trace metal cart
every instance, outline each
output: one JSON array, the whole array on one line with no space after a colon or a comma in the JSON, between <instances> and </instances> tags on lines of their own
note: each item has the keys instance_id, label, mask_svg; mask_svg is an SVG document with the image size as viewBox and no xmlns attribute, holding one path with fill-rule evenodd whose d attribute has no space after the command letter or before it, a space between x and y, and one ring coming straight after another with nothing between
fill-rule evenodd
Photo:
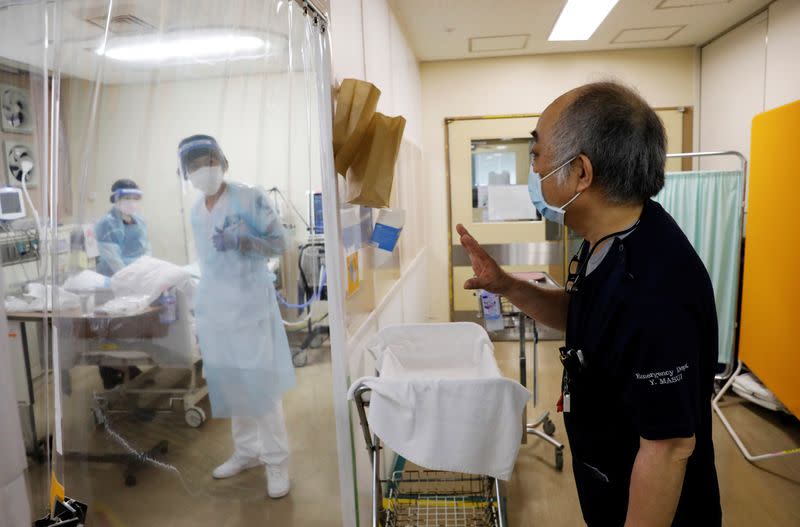
<instances>
[{"instance_id":1,"label":"metal cart","mask_svg":"<svg viewBox=\"0 0 800 527\"><path fill-rule=\"evenodd\" d=\"M396 471L387 479L381 479L381 447L379 438L370 432L365 409L369 406L369 388L361 384L355 389L354 397L364 437L370 456L373 471L372 480L372 527L506 527L506 522L499 481L492 477L440 471L422 470Z\"/></svg>"},{"instance_id":2,"label":"metal cart","mask_svg":"<svg viewBox=\"0 0 800 527\"><path fill-rule=\"evenodd\" d=\"M527 326L531 327L533 357L532 370L532 391L534 408L538 403L538 352L539 332L536 321L525 314L504 297L499 297L500 312L506 329L517 326L519 337L519 359L520 385L527 387L527 355L526 350ZM527 422L527 407L523 416L523 420L525 433L522 438L522 443L527 444L527 435L533 435L545 441L554 447L554 463L557 470L562 471L564 463L564 445L553 437L556 430L555 423L549 418L549 411L545 411L534 422ZM517 277L523 279L529 279L546 284L550 283L555 284L546 273L512 273ZM479 312L483 317L483 305L479 298Z\"/></svg>"},{"instance_id":3,"label":"metal cart","mask_svg":"<svg viewBox=\"0 0 800 527\"><path fill-rule=\"evenodd\" d=\"M317 236L313 236L309 242L300 247L298 261L299 278L298 285L298 298L301 303L311 300L315 292L319 295L319 300L327 301L327 287L320 282L320 277L324 270L324 261L325 257L324 240ZM329 335L329 327L321 321L315 323L309 318L307 325L307 334L300 346L291 350L293 366L302 367L306 365L308 360L308 348L315 349L320 347ZM310 307L298 311L299 316L310 313ZM316 290L319 286L321 290Z\"/></svg>"}]
</instances>

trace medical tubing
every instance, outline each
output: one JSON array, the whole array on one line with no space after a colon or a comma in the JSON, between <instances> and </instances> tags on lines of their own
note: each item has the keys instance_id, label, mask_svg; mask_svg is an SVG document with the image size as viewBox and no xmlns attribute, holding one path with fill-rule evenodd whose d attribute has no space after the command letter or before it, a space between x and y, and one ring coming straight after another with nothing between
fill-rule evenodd
<instances>
[{"instance_id":1,"label":"medical tubing","mask_svg":"<svg viewBox=\"0 0 800 527\"><path fill-rule=\"evenodd\" d=\"M192 488L182 472L175 466L157 459L145 452L137 449L118 432L112 428L109 422L110 417L104 413L102 414L104 430L110 439L117 444L129 455L138 462L148 464L156 468L161 469L172 474L176 477L187 494L192 497L200 497L213 498L214 494ZM245 491L253 490L248 487L235 485L229 488ZM255 501L263 499L254 493L252 498L244 498L248 501Z\"/></svg>"},{"instance_id":2,"label":"medical tubing","mask_svg":"<svg viewBox=\"0 0 800 527\"><path fill-rule=\"evenodd\" d=\"M309 300L301 304L294 304L289 302L277 290L276 293L279 302L286 307L294 309L304 309L310 306L315 302L320 299L322 289L325 284L325 269L323 265L318 287L309 299ZM293 324L296 322L292 322L289 324Z\"/></svg>"},{"instance_id":3,"label":"medical tubing","mask_svg":"<svg viewBox=\"0 0 800 527\"><path fill-rule=\"evenodd\" d=\"M312 296L308 301L301 304L295 304L288 301L281 293L276 291L277 297L279 302L284 306L293 309L304 309L308 307L314 303L318 298L317 294L312 295Z\"/></svg>"},{"instance_id":4,"label":"medical tubing","mask_svg":"<svg viewBox=\"0 0 800 527\"><path fill-rule=\"evenodd\" d=\"M21 178L21 187L27 203L31 210L33 214L36 226L37 232L41 238L41 230L40 217L38 211L38 209L34 206L29 194L27 187L27 174Z\"/></svg>"},{"instance_id":5,"label":"medical tubing","mask_svg":"<svg viewBox=\"0 0 800 527\"><path fill-rule=\"evenodd\" d=\"M282 321L288 332L300 331L302 329L306 328L306 325L309 323L313 326L318 324L324 320L328 317L327 313L319 318L315 320L311 320L311 310L303 318L296 321L288 322L282 319Z\"/></svg>"},{"instance_id":6,"label":"medical tubing","mask_svg":"<svg viewBox=\"0 0 800 527\"><path fill-rule=\"evenodd\" d=\"M45 241L42 236L43 229L40 223L40 217L37 208L34 206L29 194L27 187L27 175L24 175L21 179L21 187L27 203L33 214L36 227L35 227L39 240L39 249L40 259L37 265L37 277L42 277L42 266L46 271L48 262L48 247L42 248L42 242ZM22 267L27 279L28 277L24 262ZM48 281L44 280L45 284Z\"/></svg>"},{"instance_id":7,"label":"medical tubing","mask_svg":"<svg viewBox=\"0 0 800 527\"><path fill-rule=\"evenodd\" d=\"M281 319L284 326L288 328L293 328L298 327L296 328L304 327L310 320L313 312L309 309L306 315L302 318L295 321L288 321Z\"/></svg>"},{"instance_id":8,"label":"medical tubing","mask_svg":"<svg viewBox=\"0 0 800 527\"><path fill-rule=\"evenodd\" d=\"M283 201L297 216L303 222L307 229L311 230L311 227L304 217L297 209L293 203L285 197L281 191L276 187L272 187L268 192L272 193L276 193ZM276 201L276 210L277 208L277 199Z\"/></svg>"}]
</instances>

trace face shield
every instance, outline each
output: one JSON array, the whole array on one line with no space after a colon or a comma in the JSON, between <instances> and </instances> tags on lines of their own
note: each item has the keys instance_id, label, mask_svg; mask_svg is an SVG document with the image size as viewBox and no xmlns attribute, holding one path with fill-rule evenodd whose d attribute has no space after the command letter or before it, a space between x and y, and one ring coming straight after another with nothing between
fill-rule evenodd
<instances>
[{"instance_id":1,"label":"face shield","mask_svg":"<svg viewBox=\"0 0 800 527\"><path fill-rule=\"evenodd\" d=\"M115 190L111 193L110 200L113 204L114 203L121 199L132 199L139 200L143 197L143 193L141 190L134 188L124 188Z\"/></svg>"},{"instance_id":2,"label":"face shield","mask_svg":"<svg viewBox=\"0 0 800 527\"><path fill-rule=\"evenodd\" d=\"M188 137L181 142L178 149L179 165L179 172L184 181L189 181L193 187L206 196L214 195L219 191L228 165L228 161L215 139L209 136L198 136Z\"/></svg>"}]
</instances>

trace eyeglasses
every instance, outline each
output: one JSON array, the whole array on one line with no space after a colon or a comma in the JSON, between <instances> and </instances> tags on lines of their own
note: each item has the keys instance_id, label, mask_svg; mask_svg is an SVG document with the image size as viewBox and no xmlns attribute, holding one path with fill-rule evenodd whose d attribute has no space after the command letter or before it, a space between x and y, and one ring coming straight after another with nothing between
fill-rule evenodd
<instances>
[{"instance_id":1,"label":"eyeglasses","mask_svg":"<svg viewBox=\"0 0 800 527\"><path fill-rule=\"evenodd\" d=\"M584 266L579 256L584 252L584 247L587 242L584 240L577 252L571 259L568 265L568 271L565 286L565 291L568 293L573 293L578 291L578 286ZM588 261L588 257L587 255L586 261Z\"/></svg>"}]
</instances>

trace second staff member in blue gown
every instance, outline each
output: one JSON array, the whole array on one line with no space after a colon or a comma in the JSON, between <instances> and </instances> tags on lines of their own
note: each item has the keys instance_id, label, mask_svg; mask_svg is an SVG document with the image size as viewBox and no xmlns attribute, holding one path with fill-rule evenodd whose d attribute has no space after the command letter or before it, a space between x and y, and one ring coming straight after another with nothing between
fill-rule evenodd
<instances>
[{"instance_id":1,"label":"second staff member in blue gown","mask_svg":"<svg viewBox=\"0 0 800 527\"><path fill-rule=\"evenodd\" d=\"M97 267L97 272L110 277L118 271L142 256L150 254L150 246L148 238L147 227L139 211L143 193L134 181L127 179L117 180L112 186L110 200L114 206L98 222L95 227L95 231L99 252Z\"/></svg>"}]
</instances>

